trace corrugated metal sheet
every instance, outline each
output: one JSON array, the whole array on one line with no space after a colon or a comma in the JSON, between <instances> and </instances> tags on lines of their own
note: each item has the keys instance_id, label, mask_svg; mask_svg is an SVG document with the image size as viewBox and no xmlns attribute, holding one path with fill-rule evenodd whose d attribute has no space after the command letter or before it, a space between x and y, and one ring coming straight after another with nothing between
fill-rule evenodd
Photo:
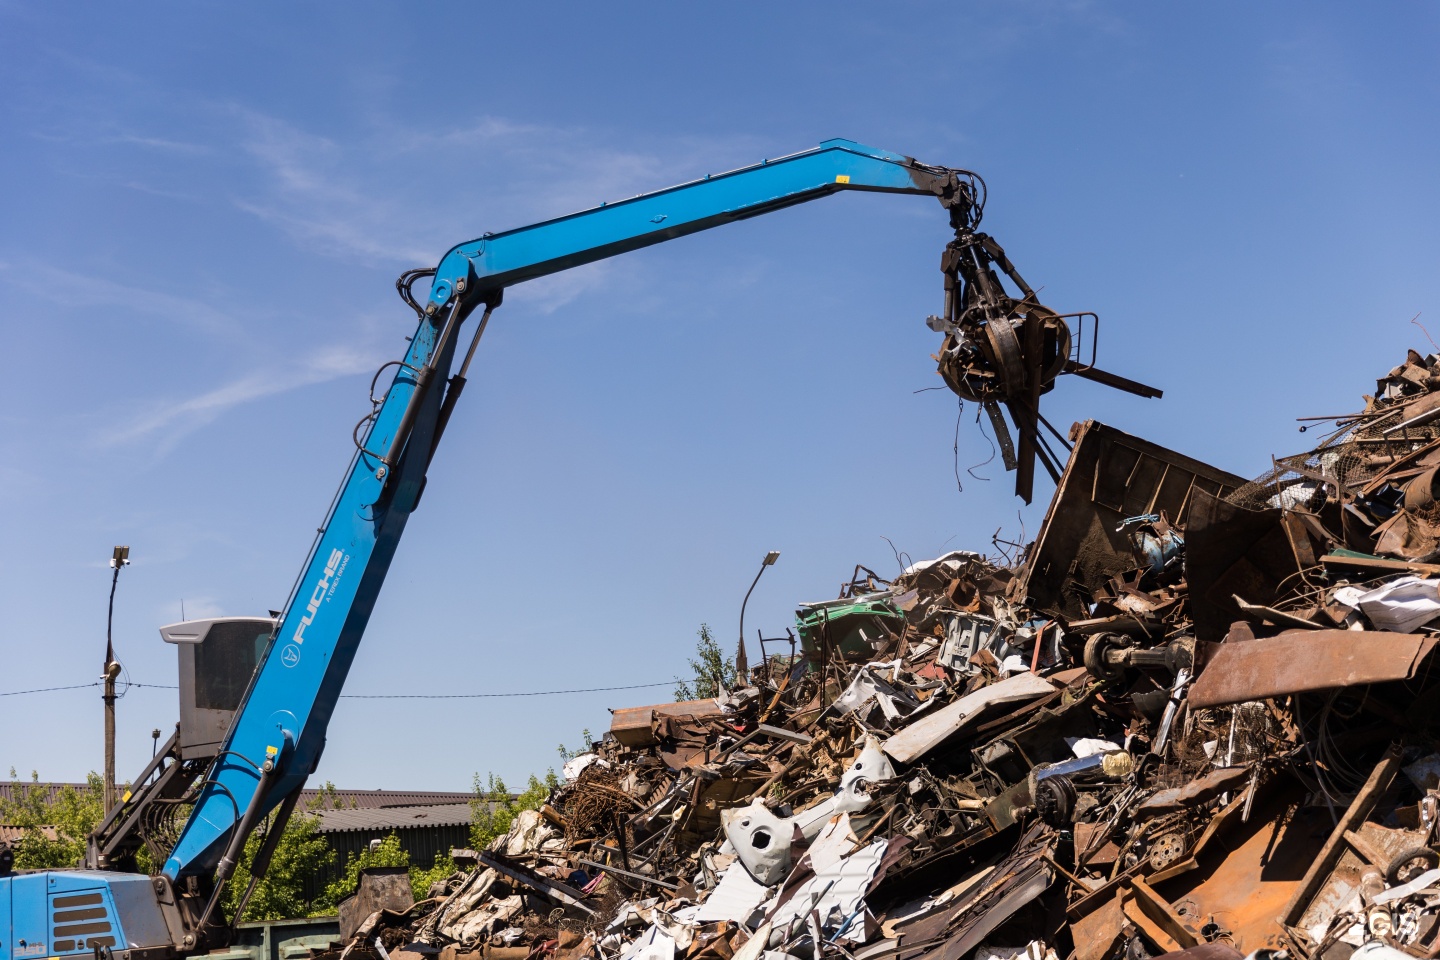
<instances>
[{"instance_id":1,"label":"corrugated metal sheet","mask_svg":"<svg viewBox=\"0 0 1440 960\"><path fill-rule=\"evenodd\" d=\"M372 790L350 790L337 788L335 794L341 806L365 809L436 805L465 804L475 797L473 792L439 792ZM328 791L307 789L302 792L301 803L302 809Z\"/></svg>"},{"instance_id":2,"label":"corrugated metal sheet","mask_svg":"<svg viewBox=\"0 0 1440 960\"><path fill-rule=\"evenodd\" d=\"M65 787L71 787L78 791L84 790L88 786L84 783L51 782L7 781L0 783L0 799L8 801L16 799L18 795L32 796L32 791L42 791L46 802L52 802Z\"/></svg>"},{"instance_id":3,"label":"corrugated metal sheet","mask_svg":"<svg viewBox=\"0 0 1440 960\"><path fill-rule=\"evenodd\" d=\"M474 798L473 792L404 791L384 790L357 790L337 788L334 792L340 806L366 809L445 804L463 804ZM52 802L64 788L69 787L82 792L88 785L82 782L56 782L0 781L0 800L14 800L18 794L27 794L31 791L42 791L46 802ZM317 789L302 790L301 809L327 795L328 791Z\"/></svg>"},{"instance_id":4,"label":"corrugated metal sheet","mask_svg":"<svg viewBox=\"0 0 1440 960\"><path fill-rule=\"evenodd\" d=\"M328 834L361 831L389 831L408 828L447 827L463 826L467 828L471 822L472 810L469 802L362 809L317 810L315 814L320 820L319 833Z\"/></svg>"},{"instance_id":5,"label":"corrugated metal sheet","mask_svg":"<svg viewBox=\"0 0 1440 960\"><path fill-rule=\"evenodd\" d=\"M469 805L443 805L462 807L464 820L457 823L438 822L451 818L437 814L433 819L416 821L409 826L350 826L337 830L321 829L320 834L337 856L333 863L304 880L304 895L311 900L324 890L326 885L344 876L348 861L364 852L372 841L382 840L392 835L397 836L401 849L408 854L412 867L429 868L440 858L448 857L450 849L470 846ZM347 810L328 812L322 815L378 813L382 811Z\"/></svg>"}]
</instances>

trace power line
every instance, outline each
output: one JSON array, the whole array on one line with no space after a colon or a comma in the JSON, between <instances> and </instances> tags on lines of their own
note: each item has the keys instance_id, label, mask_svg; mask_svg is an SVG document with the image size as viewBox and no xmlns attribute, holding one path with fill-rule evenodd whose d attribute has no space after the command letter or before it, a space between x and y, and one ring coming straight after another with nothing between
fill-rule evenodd
<instances>
[{"instance_id":1,"label":"power line","mask_svg":"<svg viewBox=\"0 0 1440 960\"><path fill-rule=\"evenodd\" d=\"M0 692L0 697L57 691L90 688L100 686L100 682L92 682L92 683L25 690L5 692Z\"/></svg>"},{"instance_id":2,"label":"power line","mask_svg":"<svg viewBox=\"0 0 1440 960\"><path fill-rule=\"evenodd\" d=\"M369 699L464 699L543 696L641 689L673 685L675 680L633 685L561 690L495 693L461 694L366 694L340 695L344 698Z\"/></svg>"},{"instance_id":3,"label":"power line","mask_svg":"<svg viewBox=\"0 0 1440 960\"><path fill-rule=\"evenodd\" d=\"M653 683L577 689L490 693L453 694L341 694L342 698L357 699L389 699L422 700L503 698L561 695L642 689L673 685L674 680L667 680ZM98 681L86 684L33 689L0 693L0 697L87 688L99 686ZM174 690L179 688L174 685L147 684L131 682L127 687Z\"/></svg>"}]
</instances>

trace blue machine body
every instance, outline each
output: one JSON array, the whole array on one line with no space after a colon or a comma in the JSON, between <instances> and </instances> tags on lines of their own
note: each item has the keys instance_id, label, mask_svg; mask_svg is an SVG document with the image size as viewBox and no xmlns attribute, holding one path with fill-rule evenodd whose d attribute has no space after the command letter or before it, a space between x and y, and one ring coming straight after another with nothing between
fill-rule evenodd
<instances>
[{"instance_id":1,"label":"blue machine body","mask_svg":"<svg viewBox=\"0 0 1440 960\"><path fill-rule=\"evenodd\" d=\"M946 202L961 172L917 163L904 156L842 140L830 140L813 149L511 231L483 236L452 248L439 263L414 336L347 472L217 759L161 874L169 881L215 875L239 825L246 828L302 786L319 762L331 717L407 520L418 499L439 432L443 429L442 402L457 386L449 377L461 326L475 307L493 308L503 287L848 189L932 196ZM99 894L115 939L112 951L140 959L163 938L147 877L96 871L53 871L0 877L0 960L57 955L56 941L69 942L52 922L60 895ZM183 945L174 937L175 953L204 945L199 937Z\"/></svg>"},{"instance_id":2,"label":"blue machine body","mask_svg":"<svg viewBox=\"0 0 1440 960\"><path fill-rule=\"evenodd\" d=\"M0 888L0 948L11 957L29 960L77 955L96 956L96 952L125 950L127 944L165 945L173 936L157 903L152 881L145 876L97 871L76 870L72 871L41 871L9 877Z\"/></svg>"}]
</instances>

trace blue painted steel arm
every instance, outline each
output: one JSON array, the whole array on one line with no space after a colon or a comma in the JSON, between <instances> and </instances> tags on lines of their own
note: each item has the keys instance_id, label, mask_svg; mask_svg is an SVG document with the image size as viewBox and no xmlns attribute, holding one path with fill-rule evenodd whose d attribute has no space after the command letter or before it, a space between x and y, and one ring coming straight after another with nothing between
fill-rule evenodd
<instances>
[{"instance_id":1,"label":"blue painted steel arm","mask_svg":"<svg viewBox=\"0 0 1440 960\"><path fill-rule=\"evenodd\" d=\"M441 261L417 332L354 460L229 735L163 872L171 878L215 872L221 880L228 874L224 854L237 825L249 826L305 780L319 762L327 727L407 519L416 503L441 422L442 394L462 322L479 303L494 304L505 286L848 189L937 196L955 217L969 215L958 173L843 140L831 140L811 150L456 246Z\"/></svg>"},{"instance_id":2,"label":"blue painted steel arm","mask_svg":"<svg viewBox=\"0 0 1440 960\"><path fill-rule=\"evenodd\" d=\"M455 247L441 260L429 300L438 311L455 293L456 282L474 280L473 293L501 288L717 226L847 190L858 190L944 196L957 188L952 170L920 164L909 157L835 138L810 150L746 167L502 233L490 234Z\"/></svg>"}]
</instances>

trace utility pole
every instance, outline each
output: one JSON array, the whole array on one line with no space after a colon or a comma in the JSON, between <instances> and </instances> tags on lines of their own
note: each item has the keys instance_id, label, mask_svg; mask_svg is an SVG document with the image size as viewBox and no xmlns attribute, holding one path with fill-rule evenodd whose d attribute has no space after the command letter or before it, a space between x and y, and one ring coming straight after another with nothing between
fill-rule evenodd
<instances>
[{"instance_id":1,"label":"utility pole","mask_svg":"<svg viewBox=\"0 0 1440 960\"><path fill-rule=\"evenodd\" d=\"M104 711L104 810L107 815L114 808L116 799L115 778L115 721L116 681L121 671L121 666L114 656L113 645L113 605L120 569L129 563L129 546L115 546L110 565L113 571L107 618L107 646L102 674Z\"/></svg>"}]
</instances>

